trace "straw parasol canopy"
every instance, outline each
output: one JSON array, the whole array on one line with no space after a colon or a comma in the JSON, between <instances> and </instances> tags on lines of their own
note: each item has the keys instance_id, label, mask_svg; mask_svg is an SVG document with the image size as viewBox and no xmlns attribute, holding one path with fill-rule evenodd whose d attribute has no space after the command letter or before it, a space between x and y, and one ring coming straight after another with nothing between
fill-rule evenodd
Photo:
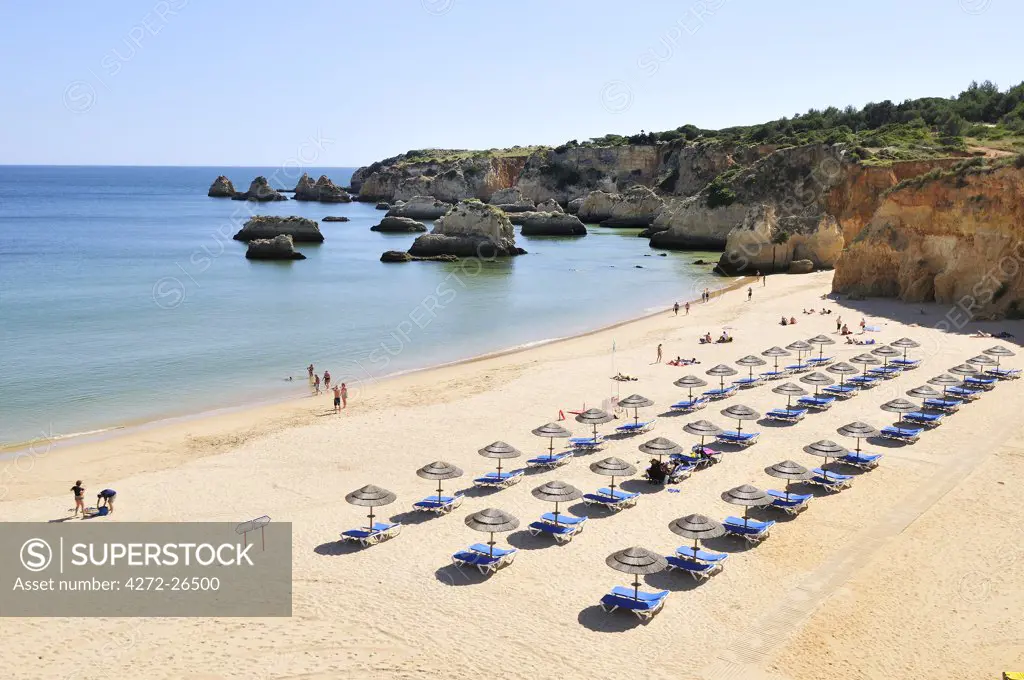
<instances>
[{"instance_id":1,"label":"straw parasol canopy","mask_svg":"<svg viewBox=\"0 0 1024 680\"><path fill-rule=\"evenodd\" d=\"M827 372L840 375L840 385L844 385L845 376L855 374L860 371L849 363L843 362L839 362L829 366L825 369Z\"/></svg>"},{"instance_id":2,"label":"straw parasol canopy","mask_svg":"<svg viewBox=\"0 0 1024 680\"><path fill-rule=\"evenodd\" d=\"M553 457L554 439L559 438L566 438L571 437L571 432L555 422L551 422L534 429L531 433L537 436L549 438L549 459Z\"/></svg>"},{"instance_id":3,"label":"straw parasol canopy","mask_svg":"<svg viewBox=\"0 0 1024 680\"><path fill-rule=\"evenodd\" d=\"M878 430L868 424L858 421L854 421L837 429L837 433L846 437L855 438L856 442L856 446L855 451L859 454L861 450L860 445L861 439L878 436L880 434Z\"/></svg>"},{"instance_id":4,"label":"straw parasol canopy","mask_svg":"<svg viewBox=\"0 0 1024 680\"><path fill-rule=\"evenodd\" d=\"M818 396L818 391L821 386L834 384L835 381L830 377L820 372L813 372L799 378L800 381L806 384L810 384L815 386L815 396Z\"/></svg>"},{"instance_id":5,"label":"straw parasol canopy","mask_svg":"<svg viewBox=\"0 0 1024 680\"><path fill-rule=\"evenodd\" d=\"M722 493L721 498L726 502L735 505L742 506L744 510L743 514L744 524L746 527L748 516L748 511L750 507L758 507L768 505L772 503L772 498L764 491L750 485L745 484L734 488Z\"/></svg>"},{"instance_id":6,"label":"straw parasol canopy","mask_svg":"<svg viewBox=\"0 0 1024 680\"><path fill-rule=\"evenodd\" d=\"M555 517L555 524L557 524L560 503L569 502L580 499L583 495L581 491L572 485L562 481L554 480L546 483L532 490L532 495L539 500L554 503L555 507L554 513Z\"/></svg>"},{"instance_id":7,"label":"straw parasol canopy","mask_svg":"<svg viewBox=\"0 0 1024 680\"><path fill-rule=\"evenodd\" d=\"M972 376L979 374L979 370L966 363L951 367L948 372L955 375Z\"/></svg>"},{"instance_id":8,"label":"straw parasol canopy","mask_svg":"<svg viewBox=\"0 0 1024 680\"><path fill-rule=\"evenodd\" d=\"M632 394L618 401L618 405L626 409L633 408L634 410L634 414L635 424L638 424L638 412L639 408L646 408L654 405L653 401L638 394Z\"/></svg>"},{"instance_id":9,"label":"straw parasol canopy","mask_svg":"<svg viewBox=\"0 0 1024 680\"><path fill-rule=\"evenodd\" d=\"M833 441L829 440L819 440L819 441L803 447L803 451L809 454L822 457L825 461L822 466L822 470L826 481L828 478L828 471L826 467L829 457L838 458L846 455L850 452L845 448Z\"/></svg>"},{"instance_id":10,"label":"straw parasol canopy","mask_svg":"<svg viewBox=\"0 0 1024 680\"><path fill-rule=\"evenodd\" d=\"M866 370L866 366L878 364L882 362L876 357L867 353L863 353L853 357L848 361L852 364L859 364L865 368L861 370Z\"/></svg>"},{"instance_id":11,"label":"straw parasol canopy","mask_svg":"<svg viewBox=\"0 0 1024 680\"><path fill-rule=\"evenodd\" d=\"M500 477L501 474L501 460L520 457L522 453L507 443L500 441L496 441L481 449L477 453L485 458L497 459L497 472Z\"/></svg>"},{"instance_id":12,"label":"straw parasol canopy","mask_svg":"<svg viewBox=\"0 0 1024 680\"><path fill-rule=\"evenodd\" d=\"M517 518L499 509L488 508L469 515L465 520L465 524L472 529L490 534L488 543L490 554L493 558L494 533L502 533L512 531L519 527L520 522Z\"/></svg>"},{"instance_id":13,"label":"straw parasol canopy","mask_svg":"<svg viewBox=\"0 0 1024 680\"><path fill-rule=\"evenodd\" d=\"M819 358L823 358L823 346L835 344L834 340L825 335L818 335L807 340L808 343L819 346Z\"/></svg>"},{"instance_id":14,"label":"straw parasol canopy","mask_svg":"<svg viewBox=\"0 0 1024 680\"><path fill-rule=\"evenodd\" d=\"M943 396L946 396L948 388L952 386L958 386L962 384L962 380L951 375L947 374L941 374L928 380L927 383L940 386L943 388Z\"/></svg>"},{"instance_id":15,"label":"straw parasol canopy","mask_svg":"<svg viewBox=\"0 0 1024 680\"><path fill-rule=\"evenodd\" d=\"M770 390L774 393L787 396L787 409L791 407L791 399L795 396L803 396L809 393L805 389L791 382L787 382Z\"/></svg>"},{"instance_id":16,"label":"straw parasol canopy","mask_svg":"<svg viewBox=\"0 0 1024 680\"><path fill-rule=\"evenodd\" d=\"M901 348L903 351L903 359L906 360L908 350L920 347L919 343L907 337L904 337L890 343L893 347Z\"/></svg>"},{"instance_id":17,"label":"straw parasol canopy","mask_svg":"<svg viewBox=\"0 0 1024 680\"><path fill-rule=\"evenodd\" d=\"M692 375L687 375L673 382L675 386L687 389L689 393L688 398L692 401L693 396L692 392L694 388L698 388L706 386L708 383L696 376Z\"/></svg>"},{"instance_id":18,"label":"straw parasol canopy","mask_svg":"<svg viewBox=\"0 0 1024 680\"><path fill-rule=\"evenodd\" d=\"M807 352L812 351L813 347L807 342L799 340L793 342L786 346L786 349L798 352Z\"/></svg>"},{"instance_id":19,"label":"straw parasol canopy","mask_svg":"<svg viewBox=\"0 0 1024 680\"><path fill-rule=\"evenodd\" d=\"M907 395L922 398L938 398L943 396L943 393L927 385L923 385L907 391Z\"/></svg>"},{"instance_id":20,"label":"straw parasol canopy","mask_svg":"<svg viewBox=\"0 0 1024 680\"><path fill-rule=\"evenodd\" d=\"M982 366L996 365L997 361L991 358L991 357L984 354L981 354L966 360L966 364Z\"/></svg>"},{"instance_id":21,"label":"straw parasol canopy","mask_svg":"<svg viewBox=\"0 0 1024 680\"><path fill-rule=\"evenodd\" d=\"M1001 358L1015 356L1014 352L1003 346L994 346L984 351L984 354L996 357L996 365L998 370Z\"/></svg>"},{"instance_id":22,"label":"straw parasol canopy","mask_svg":"<svg viewBox=\"0 0 1024 680\"><path fill-rule=\"evenodd\" d=\"M345 496L345 500L350 504L370 508L369 517L369 529L372 530L374 517L373 508L388 505L394 502L397 497L393 492L371 484L365 486L350 493Z\"/></svg>"},{"instance_id":23,"label":"straw parasol canopy","mask_svg":"<svg viewBox=\"0 0 1024 680\"><path fill-rule=\"evenodd\" d=\"M640 575L660 572L667 567L667 560L658 554L639 546L636 546L615 552L606 558L606 564L610 567L621 572L635 575L634 584L634 598L638 600L639 579Z\"/></svg>"},{"instance_id":24,"label":"straw parasol canopy","mask_svg":"<svg viewBox=\"0 0 1024 680\"><path fill-rule=\"evenodd\" d=\"M735 362L737 365L749 367L749 378L753 378L752 372L754 367L766 365L767 362L759 357L752 355L748 355L743 357Z\"/></svg>"},{"instance_id":25,"label":"straw parasol canopy","mask_svg":"<svg viewBox=\"0 0 1024 680\"><path fill-rule=\"evenodd\" d=\"M764 468L765 473L773 477L786 480L785 492L787 502L789 499L790 487L791 481L803 481L811 478L814 475L806 468L791 460L785 460Z\"/></svg>"},{"instance_id":26,"label":"straw parasol canopy","mask_svg":"<svg viewBox=\"0 0 1024 680\"><path fill-rule=\"evenodd\" d=\"M736 419L738 424L737 429L738 433L742 432L742 421L756 420L761 417L760 413L742 404L735 404L722 410L721 414L729 418Z\"/></svg>"},{"instance_id":27,"label":"straw parasol canopy","mask_svg":"<svg viewBox=\"0 0 1024 680\"><path fill-rule=\"evenodd\" d=\"M762 357L763 356L769 357L774 359L774 371L778 372L779 357L791 356L791 352L778 346L774 346L761 352Z\"/></svg>"},{"instance_id":28,"label":"straw parasol canopy","mask_svg":"<svg viewBox=\"0 0 1024 680\"><path fill-rule=\"evenodd\" d=\"M883 404L879 407L884 411L902 414L919 410L919 407L915 404L906 399L898 398ZM898 423L897 424L897 430L902 431Z\"/></svg>"},{"instance_id":29,"label":"straw parasol canopy","mask_svg":"<svg viewBox=\"0 0 1024 680\"><path fill-rule=\"evenodd\" d=\"M883 357L883 367L887 367L888 361L891 358L902 355L900 351L887 345L882 345L871 351L871 354Z\"/></svg>"},{"instance_id":30,"label":"straw parasol canopy","mask_svg":"<svg viewBox=\"0 0 1024 680\"><path fill-rule=\"evenodd\" d=\"M706 420L700 420L685 424L683 428L684 432L701 437L701 447L703 447L705 438L709 436L717 436L723 432L721 428Z\"/></svg>"},{"instance_id":31,"label":"straw parasol canopy","mask_svg":"<svg viewBox=\"0 0 1024 680\"><path fill-rule=\"evenodd\" d=\"M615 477L629 477L634 475L638 472L636 467L617 457L610 457L600 461L596 461L590 465L591 471L597 474L610 477L611 481L609 487L614 495L615 483Z\"/></svg>"},{"instance_id":32,"label":"straw parasol canopy","mask_svg":"<svg viewBox=\"0 0 1024 680\"><path fill-rule=\"evenodd\" d=\"M726 531L722 524L704 515L698 514L692 514L672 521L669 525L670 531L684 538L694 540L694 550L699 550L699 540L715 538L725 535Z\"/></svg>"},{"instance_id":33,"label":"straw parasol canopy","mask_svg":"<svg viewBox=\"0 0 1024 680\"><path fill-rule=\"evenodd\" d=\"M575 420L583 424L593 425L593 437L597 439L597 425L606 423L613 420L613 416L600 409L591 408L580 414L576 415Z\"/></svg>"},{"instance_id":34,"label":"straw parasol canopy","mask_svg":"<svg viewBox=\"0 0 1024 680\"><path fill-rule=\"evenodd\" d=\"M438 502L441 503L442 493L441 481L459 477L463 475L463 471L459 468L444 461L435 461L416 471L417 476L426 479L438 481Z\"/></svg>"},{"instance_id":35,"label":"straw parasol canopy","mask_svg":"<svg viewBox=\"0 0 1024 680\"><path fill-rule=\"evenodd\" d=\"M639 451L645 454L658 456L659 463L663 455L673 455L682 453L683 449L680 445L664 437L658 437L642 444L638 448Z\"/></svg>"},{"instance_id":36,"label":"straw parasol canopy","mask_svg":"<svg viewBox=\"0 0 1024 680\"><path fill-rule=\"evenodd\" d=\"M722 364L715 366L704 372L708 375L720 377L720 388L724 390L724 377L729 376L736 375L738 372L730 366Z\"/></svg>"}]
</instances>

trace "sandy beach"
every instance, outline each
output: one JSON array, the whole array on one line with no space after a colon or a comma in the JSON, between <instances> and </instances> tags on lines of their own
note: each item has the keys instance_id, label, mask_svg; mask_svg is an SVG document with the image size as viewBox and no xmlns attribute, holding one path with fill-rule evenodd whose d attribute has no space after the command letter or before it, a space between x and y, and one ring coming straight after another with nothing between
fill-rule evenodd
<instances>
[{"instance_id":1,"label":"sandy beach","mask_svg":"<svg viewBox=\"0 0 1024 680\"><path fill-rule=\"evenodd\" d=\"M658 678L810 680L823 677L984 679L1024 667L1024 535L1018 490L1024 479L1024 427L1019 420L1022 382L1004 382L910 446L870 446L885 458L844 492L818 498L796 519L783 516L765 543L749 549L741 540L719 539L711 547L731 554L722 573L699 585L683 573L646 576L647 588L671 590L665 609L645 626L626 613L604 614L597 605L603 593L632 579L605 566L606 555L636 544L668 555L685 542L667 529L670 520L695 512L721 519L740 510L721 501L720 493L739 484L781 488L762 468L783 459L818 466L800 447L826 437L847 446L835 428L858 419L880 428L896 419L877 407L996 343L1018 350L1015 341L972 338L969 332L1006 330L1024 339L1024 322L972 323L953 333L935 329L950 308L875 300L825 302L831 271L754 283L749 303L746 285L675 316L669 311L610 329L516 352L402 376L350 390L349 408L335 416L329 395L131 430L114 437L34 451L0 463L0 515L7 521L52 521L70 515L72 482L118 489L117 514L102 521L241 521L262 515L293 524L294 614L290 619L5 619L8 649L0 663L7 678L217 678L464 677L490 669L503 678L610 677L623 673ZM552 507L532 497L530 489L558 478L589 492L607 484L587 466L609 455L646 467L636 445L660 435L685 445L696 442L681 426L700 417L732 428L718 410L739 403L763 412L786 403L762 385L691 416L660 415L686 394L671 382L722 363L824 332L838 341L830 352L845 360L870 348L843 344L834 327L839 316L854 330L862 317L880 330L857 336L885 343L906 335L921 343L922 366L791 427L757 426L762 440L746 451L727 450L720 463L667 490L634 478L622 486L642 494L636 507L614 514L580 504L561 509L590 516L585 530L566 546L529 536L524 527ZM494 468L476 450L500 439L534 456L548 445L529 431L572 409L608 406L612 398L637 392L656 402L640 415L660 417L652 434L615 440L555 471L532 472L517 486L490 493L472 489L471 479ZM512 566L487 579L450 567L450 554L484 538L464 525L466 515L492 506L519 517L523 528L499 539L521 550ZM392 490L399 500L381 512L406 524L400 536L364 551L338 544L339 531L358 526L366 512L345 502L345 494L370 482ZM446 490L468 489L463 506L445 518L415 516L410 505L437 487L413 473L435 459L463 467L466 476L446 483ZM698 345L697 336L731 327L733 344ZM701 365L680 368L653 363L660 342L666 359L697 357ZM638 379L620 384L608 378L620 370ZM832 315L803 315L811 307L832 309ZM780 326L782 315L797 317L796 326ZM570 414L566 428L585 434ZM106 633L82 635L83 627Z\"/></svg>"}]
</instances>

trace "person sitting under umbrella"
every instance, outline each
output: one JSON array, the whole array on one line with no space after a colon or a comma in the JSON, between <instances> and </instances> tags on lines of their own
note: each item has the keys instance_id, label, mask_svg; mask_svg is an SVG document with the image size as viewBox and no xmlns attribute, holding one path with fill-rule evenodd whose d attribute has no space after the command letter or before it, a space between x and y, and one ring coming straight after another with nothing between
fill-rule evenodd
<instances>
[{"instance_id":1,"label":"person sitting under umbrella","mask_svg":"<svg viewBox=\"0 0 1024 680\"><path fill-rule=\"evenodd\" d=\"M656 458L651 458L649 467L646 471L646 475L648 479L649 483L663 484L666 476L663 464Z\"/></svg>"}]
</instances>

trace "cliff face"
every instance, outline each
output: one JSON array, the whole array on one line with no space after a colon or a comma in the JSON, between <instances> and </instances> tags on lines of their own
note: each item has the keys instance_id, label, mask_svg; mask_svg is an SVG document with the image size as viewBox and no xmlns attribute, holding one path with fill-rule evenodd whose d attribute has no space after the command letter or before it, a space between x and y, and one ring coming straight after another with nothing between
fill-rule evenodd
<instances>
[{"instance_id":1,"label":"cliff face","mask_svg":"<svg viewBox=\"0 0 1024 680\"><path fill-rule=\"evenodd\" d=\"M415 196L430 196L452 203L469 198L488 200L495 191L513 186L527 160L525 156L501 157L475 156L455 159L409 163L401 162L393 165L377 164L360 169L353 175L352 188L359 190L359 201L386 201L407 200Z\"/></svg>"},{"instance_id":2,"label":"cliff face","mask_svg":"<svg viewBox=\"0 0 1024 680\"><path fill-rule=\"evenodd\" d=\"M968 171L917 182L887 194L866 226L838 260L833 286L836 293L894 297L909 301L934 301L958 305L961 316L973 315L986 317L1024 313L1024 169L1008 166L996 169Z\"/></svg>"},{"instance_id":3,"label":"cliff face","mask_svg":"<svg viewBox=\"0 0 1024 680\"><path fill-rule=\"evenodd\" d=\"M612 147L577 147L560 150L547 149L536 152L529 157L518 179L518 185L525 197L537 203L552 199L564 204L586 195L595 190L611 192L627 188L634 184L653 185L660 174L662 151L658 146L625 145Z\"/></svg>"}]
</instances>

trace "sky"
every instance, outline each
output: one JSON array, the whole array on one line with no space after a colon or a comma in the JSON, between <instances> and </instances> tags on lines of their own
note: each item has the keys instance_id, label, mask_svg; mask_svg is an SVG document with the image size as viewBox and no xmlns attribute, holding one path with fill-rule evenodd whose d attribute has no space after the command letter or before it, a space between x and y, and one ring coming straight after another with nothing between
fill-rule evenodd
<instances>
[{"instance_id":1,"label":"sky","mask_svg":"<svg viewBox=\"0 0 1024 680\"><path fill-rule=\"evenodd\" d=\"M0 164L263 166L358 166L414 148L485 148L558 143L607 134L672 129L689 122L705 129L756 123L816 108L959 93L973 80L991 80L1003 88L1024 80L1023 3L1019 0L860 0L856 3L801 0L504 0L306 0L302 3L256 0L105 0L101 2L5 0L0 5L0 47L5 103L0 109Z\"/></svg>"}]
</instances>

